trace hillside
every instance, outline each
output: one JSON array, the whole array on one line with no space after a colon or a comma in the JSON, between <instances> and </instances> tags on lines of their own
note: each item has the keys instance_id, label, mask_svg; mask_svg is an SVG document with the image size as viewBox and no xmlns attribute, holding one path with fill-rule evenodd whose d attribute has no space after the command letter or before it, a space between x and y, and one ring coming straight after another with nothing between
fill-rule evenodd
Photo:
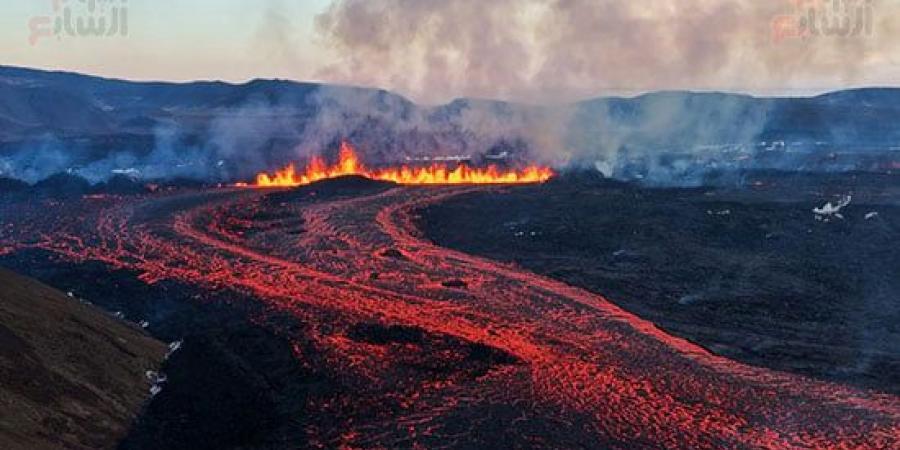
<instances>
[{"instance_id":1,"label":"hillside","mask_svg":"<svg viewBox=\"0 0 900 450\"><path fill-rule=\"evenodd\" d=\"M149 394L149 383L145 371L158 369L164 357L167 347L138 329L43 284L0 269L0 403L0 448L9 450L90 449L114 448L124 436Z\"/></svg>"},{"instance_id":2,"label":"hillside","mask_svg":"<svg viewBox=\"0 0 900 450\"><path fill-rule=\"evenodd\" d=\"M428 155L461 155L513 162L534 161L583 165L608 164L617 178L650 177L666 183L675 177L693 176L694 168L758 168L817 171L875 170L894 167L900 157L900 129L893 125L900 112L900 89L880 88L846 90L810 97L757 97L730 93L674 91L649 93L634 97L601 97L570 104L543 106L465 98L440 105L420 105L394 93L378 89L278 80L254 80L240 84L207 81L182 83L124 81L77 74L0 66L0 177L13 177L33 183L60 172L78 173L93 182L104 181L117 172L127 171L146 179L190 178L216 182L241 180L312 154L330 155L342 139L351 140L369 164L406 162L407 158Z\"/></svg>"}]
</instances>

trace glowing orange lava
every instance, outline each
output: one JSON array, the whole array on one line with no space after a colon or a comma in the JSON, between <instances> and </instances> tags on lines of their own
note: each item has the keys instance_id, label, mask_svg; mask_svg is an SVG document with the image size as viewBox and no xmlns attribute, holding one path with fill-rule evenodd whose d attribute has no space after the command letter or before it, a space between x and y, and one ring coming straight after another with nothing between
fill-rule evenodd
<instances>
[{"instance_id":1,"label":"glowing orange lava","mask_svg":"<svg viewBox=\"0 0 900 450\"><path fill-rule=\"evenodd\" d=\"M442 164L435 164L425 167L414 167L404 166L378 169L368 169L359 159L352 146L346 142L342 142L338 162L332 166L327 166L322 157L314 157L303 171L299 172L293 163L272 174L264 173L258 174L252 187L292 187L301 186L325 179L351 175L363 176L370 179L388 181L408 185L448 185L471 184L520 184L545 182L553 176L554 172L549 168L532 165L520 170L503 170L494 165L483 168L472 168L463 163L452 169ZM246 183L238 186L251 186Z\"/></svg>"},{"instance_id":2,"label":"glowing orange lava","mask_svg":"<svg viewBox=\"0 0 900 450\"><path fill-rule=\"evenodd\" d=\"M96 264L134 274L147 285L164 282L200 288L199 301L227 298L245 299L249 323L286 341L304 372L314 374L317 387L305 394L301 414L321 420L278 439L297 439L296 447L385 448L455 448L493 434L512 444L482 445L486 448L625 448L900 449L900 397L734 362L712 353L614 305L599 295L516 267L436 246L419 227L418 211L482 188L463 188L378 190L345 197L318 196L297 201L275 201L261 191L205 190L164 192L147 196L116 196L51 203L26 199L0 201L0 253L10 254L2 261L40 261L46 256L52 264ZM292 367L265 354L264 368ZM274 384L266 388L283 399L295 394ZM446 285L444 280L463 280L465 288ZM361 333L360 326L389 330Z\"/></svg>"}]
</instances>

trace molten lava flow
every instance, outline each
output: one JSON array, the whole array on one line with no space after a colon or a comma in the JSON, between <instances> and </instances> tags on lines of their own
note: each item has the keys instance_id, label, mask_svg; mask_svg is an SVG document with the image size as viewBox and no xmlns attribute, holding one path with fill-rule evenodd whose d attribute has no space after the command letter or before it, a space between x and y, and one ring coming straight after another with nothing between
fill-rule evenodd
<instances>
[{"instance_id":1,"label":"molten lava flow","mask_svg":"<svg viewBox=\"0 0 900 450\"><path fill-rule=\"evenodd\" d=\"M94 262L135 274L148 285L167 280L194 286L211 293L227 290L242 299L254 326L285 339L317 387L304 396L299 416L322 419L311 426L298 426L298 447L401 448L457 447L493 435L512 443L484 447L575 448L590 445L607 448L900 448L900 397L857 389L795 375L742 365L715 355L613 305L599 295L504 264L435 246L418 228L417 210L484 188L443 187L434 189L391 189L347 197L305 196L299 201L272 200L265 192L224 190L165 192L148 196L74 200L65 202L0 201L0 252L27 262L48 251L53 264ZM289 367L267 355L262 370ZM292 398L292 392L267 383L279 398Z\"/></svg>"},{"instance_id":2,"label":"molten lava flow","mask_svg":"<svg viewBox=\"0 0 900 450\"><path fill-rule=\"evenodd\" d=\"M434 164L427 167L412 167L406 166L378 169L369 169L364 166L349 143L342 142L338 162L329 168L320 157L314 157L302 173L298 172L295 165L291 164L271 175L267 173L258 173L254 187L292 187L306 185L320 180L350 175L364 176L371 179L395 182L399 184L416 185L500 184L514 184L537 183L549 180L554 174L550 168L532 165L520 170L503 170L494 165L483 168L472 168L463 163L452 169L444 165Z\"/></svg>"}]
</instances>

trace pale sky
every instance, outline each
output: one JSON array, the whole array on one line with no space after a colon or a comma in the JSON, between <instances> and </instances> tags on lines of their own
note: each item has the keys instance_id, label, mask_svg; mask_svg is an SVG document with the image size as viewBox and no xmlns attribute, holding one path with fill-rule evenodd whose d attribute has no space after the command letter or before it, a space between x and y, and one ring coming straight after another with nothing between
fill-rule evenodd
<instances>
[{"instance_id":1,"label":"pale sky","mask_svg":"<svg viewBox=\"0 0 900 450\"><path fill-rule=\"evenodd\" d=\"M0 64L67 70L129 79L182 81L201 79L217 79L240 82L248 79L277 77L301 80L313 78L317 65L326 59L324 50L314 44L313 21L316 14L324 10L330 0L277 1L257 0L127 0L129 29L127 36L107 37L68 37L39 39L36 45L29 44L29 20L37 16L54 16L52 0L5 0L4 10L0 18ZM265 44L260 36L264 31L266 14L273 9L292 19L296 42L296 58L286 58ZM60 4L79 8L82 12L85 5L77 0L69 0Z\"/></svg>"},{"instance_id":2,"label":"pale sky","mask_svg":"<svg viewBox=\"0 0 900 450\"><path fill-rule=\"evenodd\" d=\"M594 96L668 89L724 90L762 94L804 94L857 86L900 86L900 0L848 0L846 12L819 11L819 17L843 18L851 29L827 35L820 28L796 37L807 12L806 5L833 4L808 0L194 0L127 0L129 35L106 37L67 36L42 38L31 46L29 27L34 17L60 18L52 0L6 0L0 20L0 64L64 70L136 80L221 80L240 82L255 78L279 78L373 86L396 91L419 101L433 103L466 96L552 103ZM88 0L60 0L60 12L68 6L76 17L101 17L86 12ZM107 7L122 4L122 0L106 0ZM776 27L787 35L775 39Z\"/></svg>"}]
</instances>

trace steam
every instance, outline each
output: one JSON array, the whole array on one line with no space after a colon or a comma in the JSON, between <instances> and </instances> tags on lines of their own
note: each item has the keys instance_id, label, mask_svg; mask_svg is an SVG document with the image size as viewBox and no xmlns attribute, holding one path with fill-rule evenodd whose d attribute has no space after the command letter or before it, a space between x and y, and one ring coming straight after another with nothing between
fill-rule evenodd
<instances>
[{"instance_id":1,"label":"steam","mask_svg":"<svg viewBox=\"0 0 900 450\"><path fill-rule=\"evenodd\" d=\"M774 21L780 17L795 17L807 11L794 9L796 2L773 0L746 2L723 2L716 0L625 2L614 0L496 0L489 2L466 0L448 2L408 0L336 0L316 19L316 28L337 60L320 71L320 78L348 83L388 87L424 102L444 102L456 96L497 98L553 104L611 92L643 92L664 89L744 90L765 91L872 83L867 77L899 50L900 42L894 36L900 22L900 12L876 2L859 1L852 6L870 8L873 19L872 35L845 37L825 36L777 41L773 38Z\"/></svg>"},{"instance_id":2,"label":"steam","mask_svg":"<svg viewBox=\"0 0 900 450\"><path fill-rule=\"evenodd\" d=\"M19 149L9 156L0 156L0 176L15 178L31 183L39 181L53 174L65 171L72 159L72 155L61 142L51 135L45 135L25 145L25 149Z\"/></svg>"},{"instance_id":3,"label":"steam","mask_svg":"<svg viewBox=\"0 0 900 450\"><path fill-rule=\"evenodd\" d=\"M140 139L113 150L96 149L91 141L45 135L0 155L0 176L11 176L33 183L59 172L76 173L95 183L121 173L144 179L190 178L210 182L228 182L251 179L254 174L319 155L332 159L340 141L347 138L357 147L364 161L373 165L404 163L424 157L449 157L512 165L536 163L562 169L574 167L591 168L606 176L658 184L701 184L709 171L762 167L797 167L794 155L784 151L762 163L756 157L767 149L758 141L769 120L770 101L725 94L657 93L629 99L601 98L572 104L544 106L462 98L441 106L420 106L401 96L380 90L326 85L307 85L274 81L259 81L232 88L245 94L237 106L191 108L184 111L171 111L152 130L149 148L142 148Z\"/></svg>"},{"instance_id":4,"label":"steam","mask_svg":"<svg viewBox=\"0 0 900 450\"><path fill-rule=\"evenodd\" d=\"M507 154L517 161L536 160L535 148L558 149L566 132L567 120L552 120L560 116L559 112L544 108L505 103L473 100L460 100L436 107L419 106L400 96L379 90L326 86L321 86L310 99L313 109L317 112L306 125L294 155L301 157L335 150L339 139L350 139L360 151L364 160L376 164L403 162L423 156L463 157L478 160L488 155Z\"/></svg>"},{"instance_id":5,"label":"steam","mask_svg":"<svg viewBox=\"0 0 900 450\"><path fill-rule=\"evenodd\" d=\"M155 147L148 153L142 152L139 148L116 151L94 160L89 144L60 139L50 134L42 136L35 141L23 144L9 154L0 156L0 176L16 178L32 184L59 173L68 173L80 176L92 183L102 182L117 174L122 174L146 180L161 179L188 178L208 180L216 177L210 169L217 154L208 152L203 148L193 148L179 141L177 127L171 125L157 127L154 132Z\"/></svg>"},{"instance_id":6,"label":"steam","mask_svg":"<svg viewBox=\"0 0 900 450\"><path fill-rule=\"evenodd\" d=\"M781 100L712 93L662 92L631 98L601 98L566 104L539 105L461 98L440 106L422 106L389 91L362 88L260 80L218 91L223 95L173 108L140 110L138 118L155 117L155 126L134 131L134 111L119 112L113 101L97 97L86 100L107 103L111 130L104 130L100 142L112 136L125 142L114 148L99 146L86 129L84 137L45 135L0 151L0 175L19 178L32 183L59 172L71 172L96 183L120 173L144 180L190 178L214 183L250 180L255 174L320 155L332 160L341 140L350 139L366 163L374 166L438 157L514 166L535 163L560 169L579 168L595 170L605 176L657 185L697 185L708 182L711 172L739 176L742 169L771 168L818 170L866 169L852 165L839 166L836 159L821 158L822 148L803 136L800 151L782 141L766 142L766 131ZM828 122L828 132L842 143L860 133ZM142 96L156 98L151 88Z\"/></svg>"},{"instance_id":7,"label":"steam","mask_svg":"<svg viewBox=\"0 0 900 450\"><path fill-rule=\"evenodd\" d=\"M773 20L797 12L788 1L723 2L716 0L625 2L614 0L461 0L450 2L407 0L334 0L315 20L316 41L332 58L318 69L318 78L347 85L384 87L409 98L374 89L287 84L235 86L231 95L255 91L235 105L206 107L199 116L190 111L153 111L159 124L146 132L145 141L101 151L58 130L0 150L0 174L33 182L65 170L97 182L115 173L136 174L142 178L188 177L209 181L231 181L317 154L331 155L340 139L351 139L369 163L395 162L422 155L483 158L508 154L510 164L523 160L560 167L594 168L605 175L657 184L698 184L709 171L764 167L806 168L803 154L786 151L760 161L772 102L743 96L668 94L647 95L627 100L610 98L582 101L593 96L670 89L770 91L865 84L900 53L900 11L869 1L874 22L871 35L839 38L830 35L773 42ZM306 64L306 58L298 54L298 27L282 2L271 3L254 38L255 48L284 69ZM835 128L831 137L842 142L852 140L855 131ZM115 124L117 111L112 110L108 121ZM502 98L508 103L475 99ZM93 98L91 104L106 104L103 99ZM834 165L834 170L859 167Z\"/></svg>"},{"instance_id":8,"label":"steam","mask_svg":"<svg viewBox=\"0 0 900 450\"><path fill-rule=\"evenodd\" d=\"M288 160L296 156L293 145L301 135L295 111L276 104L265 104L254 100L244 106L216 111L205 125L198 131L184 119L163 122L152 129L151 148L142 148L141 139L133 139L124 148L112 150L98 158L90 140L64 139L49 134L24 142L13 149L0 154L0 175L34 183L58 173L71 173L82 177L93 183L101 182L118 173L145 180L166 180L182 178L213 182L231 181L271 167L277 162Z\"/></svg>"}]
</instances>

